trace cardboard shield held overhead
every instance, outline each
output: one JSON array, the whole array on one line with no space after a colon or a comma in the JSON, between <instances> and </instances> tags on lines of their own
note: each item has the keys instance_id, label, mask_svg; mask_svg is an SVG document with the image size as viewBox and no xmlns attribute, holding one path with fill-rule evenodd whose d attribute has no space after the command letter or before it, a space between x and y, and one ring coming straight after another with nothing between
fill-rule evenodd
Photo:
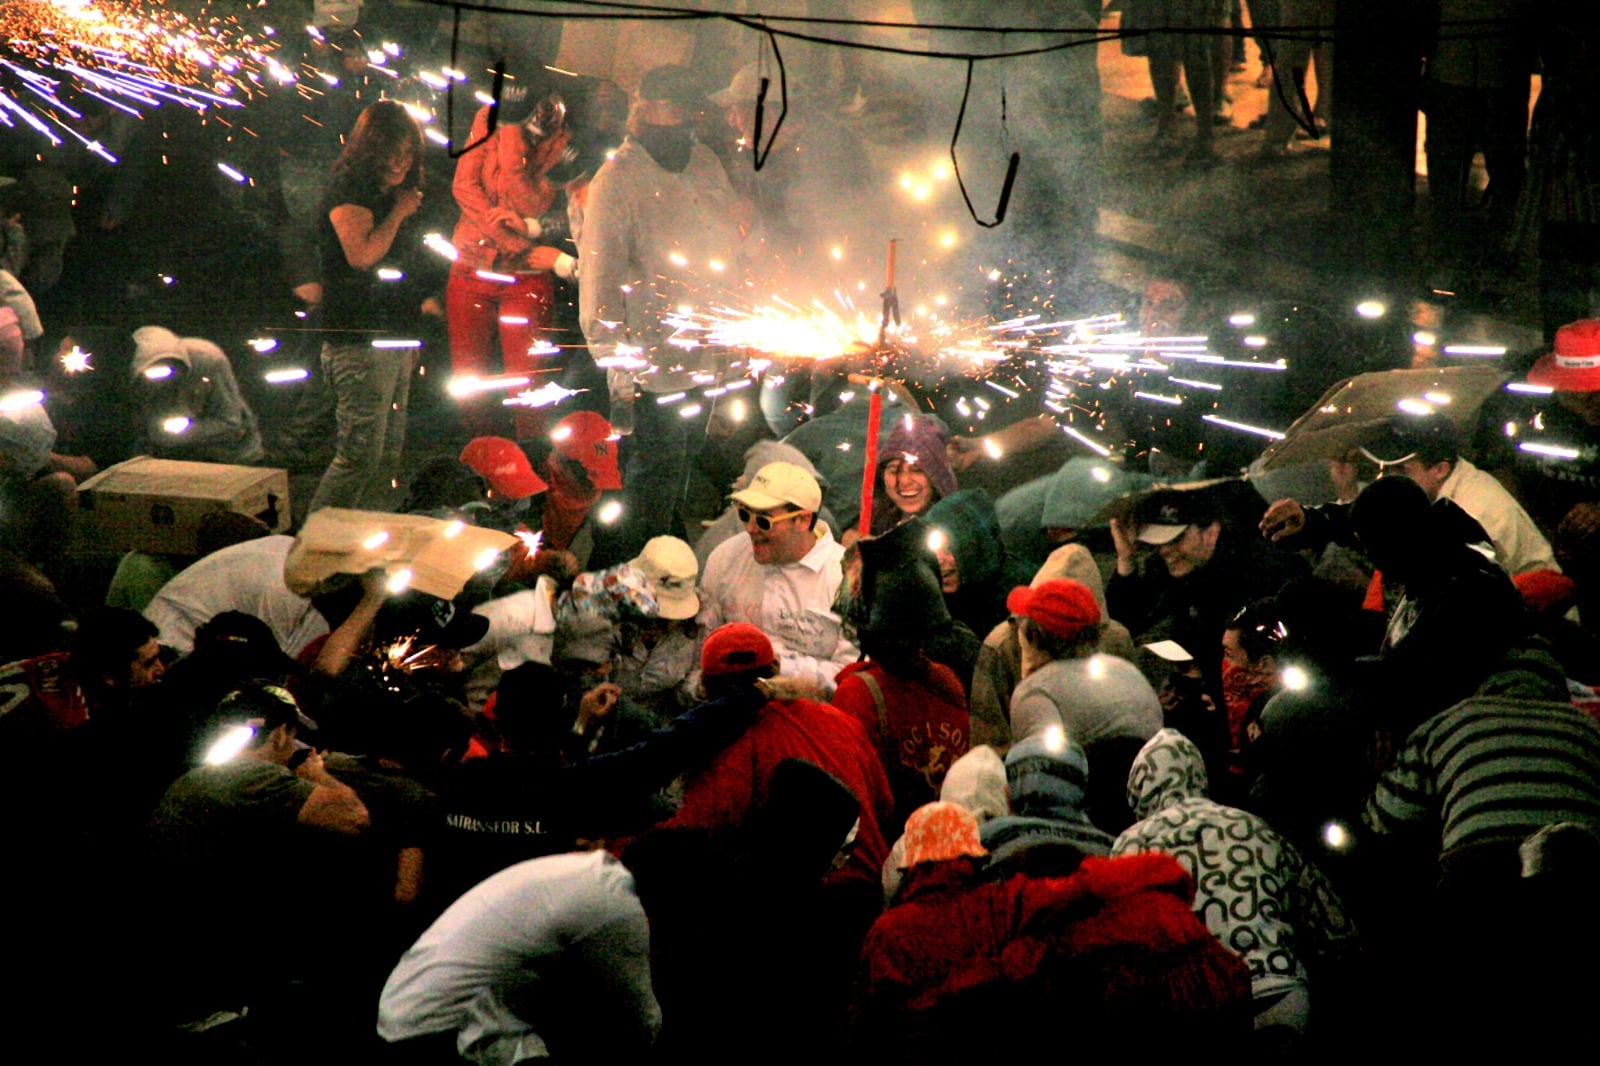
<instances>
[{"instance_id":1,"label":"cardboard shield held overhead","mask_svg":"<svg viewBox=\"0 0 1600 1066\"><path fill-rule=\"evenodd\" d=\"M1446 367L1381 371L1357 375L1335 384L1286 430L1284 438L1269 445L1258 462L1260 469L1267 470L1309 462L1343 458L1353 449L1379 436L1395 418L1436 412L1448 418L1461 438L1469 438L1484 402L1512 376L1496 367Z\"/></svg>"},{"instance_id":2,"label":"cardboard shield held overhead","mask_svg":"<svg viewBox=\"0 0 1600 1066\"><path fill-rule=\"evenodd\" d=\"M401 585L445 600L455 599L470 578L516 542L513 535L460 522L420 516L331 508L323 508L311 513L285 560L285 584L298 595L312 595L331 577L338 574L361 575L373 569L383 569L392 580L409 570Z\"/></svg>"}]
</instances>

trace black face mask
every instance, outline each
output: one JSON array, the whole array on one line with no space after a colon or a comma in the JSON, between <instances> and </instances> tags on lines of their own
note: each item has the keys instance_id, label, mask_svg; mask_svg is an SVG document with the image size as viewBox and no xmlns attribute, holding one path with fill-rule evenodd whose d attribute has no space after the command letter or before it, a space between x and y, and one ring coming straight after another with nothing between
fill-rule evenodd
<instances>
[{"instance_id":1,"label":"black face mask","mask_svg":"<svg viewBox=\"0 0 1600 1066\"><path fill-rule=\"evenodd\" d=\"M564 185L576 179L586 172L590 172L593 168L589 161L583 158L577 146L570 146L563 151L561 157L546 171L545 178L556 185Z\"/></svg>"},{"instance_id":2,"label":"black face mask","mask_svg":"<svg viewBox=\"0 0 1600 1066\"><path fill-rule=\"evenodd\" d=\"M689 125L669 125L640 123L634 133L635 138L641 143L658 165L674 173L682 172L687 166L695 140L693 128Z\"/></svg>"}]
</instances>

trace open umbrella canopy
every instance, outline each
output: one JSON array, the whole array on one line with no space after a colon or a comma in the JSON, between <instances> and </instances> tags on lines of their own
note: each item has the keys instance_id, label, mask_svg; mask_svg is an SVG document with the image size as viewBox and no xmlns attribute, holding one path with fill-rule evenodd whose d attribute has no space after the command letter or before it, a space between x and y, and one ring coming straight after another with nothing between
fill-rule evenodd
<instances>
[{"instance_id":1,"label":"open umbrella canopy","mask_svg":"<svg viewBox=\"0 0 1600 1066\"><path fill-rule=\"evenodd\" d=\"M1259 465L1265 470L1313 461L1343 458L1349 451L1376 438L1395 417L1438 413L1448 418L1463 438L1469 437L1483 403L1511 377L1497 368L1475 366L1388 370L1357 375L1337 383L1289 427L1283 439L1273 442L1263 453Z\"/></svg>"}]
</instances>

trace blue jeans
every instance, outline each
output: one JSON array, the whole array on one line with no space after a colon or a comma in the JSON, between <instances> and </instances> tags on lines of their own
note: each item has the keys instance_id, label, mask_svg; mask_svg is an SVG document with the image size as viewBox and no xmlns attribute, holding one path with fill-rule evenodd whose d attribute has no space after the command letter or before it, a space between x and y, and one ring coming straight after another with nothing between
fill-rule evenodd
<instances>
[{"instance_id":1,"label":"blue jeans","mask_svg":"<svg viewBox=\"0 0 1600 1066\"><path fill-rule=\"evenodd\" d=\"M335 395L336 451L313 497L308 513L324 506L376 510L383 510L395 485L404 440L410 384L414 363L414 351L407 349L377 349L365 341L347 344L324 343L321 359L325 377Z\"/></svg>"}]
</instances>

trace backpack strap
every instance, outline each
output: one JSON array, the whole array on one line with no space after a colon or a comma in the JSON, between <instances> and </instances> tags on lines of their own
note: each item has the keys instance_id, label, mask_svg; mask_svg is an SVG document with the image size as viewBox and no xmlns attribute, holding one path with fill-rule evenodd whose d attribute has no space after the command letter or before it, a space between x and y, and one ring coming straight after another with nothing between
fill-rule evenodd
<instances>
[{"instance_id":1,"label":"backpack strap","mask_svg":"<svg viewBox=\"0 0 1600 1066\"><path fill-rule=\"evenodd\" d=\"M862 681L867 688L873 700L877 713L880 741L887 751L891 747L886 700L878 680L869 672L864 670L855 675Z\"/></svg>"}]
</instances>

